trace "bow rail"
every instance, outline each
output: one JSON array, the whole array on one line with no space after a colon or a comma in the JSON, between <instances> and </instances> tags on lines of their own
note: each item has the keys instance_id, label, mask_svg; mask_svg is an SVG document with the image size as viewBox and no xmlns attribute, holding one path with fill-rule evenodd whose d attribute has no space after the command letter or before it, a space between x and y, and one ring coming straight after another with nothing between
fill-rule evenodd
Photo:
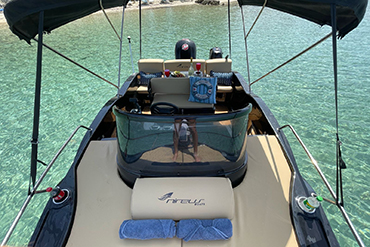
<instances>
[{"instance_id":1,"label":"bow rail","mask_svg":"<svg viewBox=\"0 0 370 247\"><path fill-rule=\"evenodd\" d=\"M342 204L338 202L338 198L333 190L330 185L324 174L320 168L317 161L314 158L295 130L291 125L285 125L279 128L278 127L278 131L288 127L292 132L308 156L311 162L314 166L316 170L319 174L322 180L326 186L334 200L334 202L330 200L326 199L325 200L337 206L341 212L351 231L359 246L361 247L365 247L365 246L362 240L350 219Z\"/></svg>"},{"instance_id":2,"label":"bow rail","mask_svg":"<svg viewBox=\"0 0 370 247\"><path fill-rule=\"evenodd\" d=\"M42 174L35 184L35 185L30 192L22 206L13 222L1 243L1 246L5 246L10 238L21 217L25 211L30 202L34 195L38 193L37 189L59 156L80 128L83 128L87 130L87 131L91 131L92 129L88 127L81 125L80 124L73 132L67 140L58 151L50 162L47 166Z\"/></svg>"}]
</instances>

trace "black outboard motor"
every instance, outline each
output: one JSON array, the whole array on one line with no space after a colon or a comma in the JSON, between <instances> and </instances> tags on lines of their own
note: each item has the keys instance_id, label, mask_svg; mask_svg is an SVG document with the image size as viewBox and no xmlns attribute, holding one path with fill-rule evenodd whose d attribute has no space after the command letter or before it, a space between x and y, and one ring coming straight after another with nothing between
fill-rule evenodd
<instances>
[{"instance_id":1,"label":"black outboard motor","mask_svg":"<svg viewBox=\"0 0 370 247\"><path fill-rule=\"evenodd\" d=\"M222 58L222 53L223 55L221 48L217 47L212 47L214 48L210 49L209 59L220 58Z\"/></svg>"},{"instance_id":2,"label":"black outboard motor","mask_svg":"<svg viewBox=\"0 0 370 247\"><path fill-rule=\"evenodd\" d=\"M175 48L175 55L176 59L189 59L192 57L194 60L196 57L196 46L194 42L188 39L182 39L177 42Z\"/></svg>"}]
</instances>

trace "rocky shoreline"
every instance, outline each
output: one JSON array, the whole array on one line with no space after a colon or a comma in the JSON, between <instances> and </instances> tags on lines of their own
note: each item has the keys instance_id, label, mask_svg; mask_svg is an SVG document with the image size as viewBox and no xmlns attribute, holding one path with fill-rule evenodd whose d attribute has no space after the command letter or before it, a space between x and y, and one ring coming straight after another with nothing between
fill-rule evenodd
<instances>
[{"instance_id":1,"label":"rocky shoreline","mask_svg":"<svg viewBox=\"0 0 370 247\"><path fill-rule=\"evenodd\" d=\"M210 5L226 5L228 4L228 0L142 0L142 9L149 8L154 8L169 7L187 5L193 4ZM134 10L139 8L139 1L130 1L127 6L126 10ZM0 25L2 24L6 24L6 20L4 16L3 11L0 11ZM123 9L121 8L112 8L105 11L108 12L116 11L120 11ZM235 4L238 2L235 0L230 0L231 4ZM2 1L0 0L0 6ZM2 8L1 6L0 9Z\"/></svg>"}]
</instances>

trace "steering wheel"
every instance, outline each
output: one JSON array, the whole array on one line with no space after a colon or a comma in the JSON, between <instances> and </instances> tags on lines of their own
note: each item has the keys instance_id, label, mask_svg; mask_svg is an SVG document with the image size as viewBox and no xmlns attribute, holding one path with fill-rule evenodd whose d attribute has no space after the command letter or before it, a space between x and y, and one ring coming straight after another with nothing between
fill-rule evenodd
<instances>
[{"instance_id":1,"label":"steering wheel","mask_svg":"<svg viewBox=\"0 0 370 247\"><path fill-rule=\"evenodd\" d=\"M155 103L150 106L150 110L152 114L175 114L179 113L179 108L175 105L171 103L167 102L158 102L156 103Z\"/></svg>"}]
</instances>

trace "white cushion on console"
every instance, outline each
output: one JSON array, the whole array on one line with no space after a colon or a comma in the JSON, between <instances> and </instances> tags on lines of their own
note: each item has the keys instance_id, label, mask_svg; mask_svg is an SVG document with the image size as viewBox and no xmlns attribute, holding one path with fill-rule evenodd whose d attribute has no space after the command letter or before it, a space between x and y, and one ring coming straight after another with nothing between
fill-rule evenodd
<instances>
[{"instance_id":1,"label":"white cushion on console","mask_svg":"<svg viewBox=\"0 0 370 247\"><path fill-rule=\"evenodd\" d=\"M142 71L146 73L152 73L163 72L164 70L164 60L162 59L140 59L138 62L138 67L139 71Z\"/></svg>"},{"instance_id":2,"label":"white cushion on console","mask_svg":"<svg viewBox=\"0 0 370 247\"><path fill-rule=\"evenodd\" d=\"M214 72L231 72L232 70L232 59L218 58L216 59L212 59L206 60L206 73L209 75L212 69Z\"/></svg>"},{"instance_id":3,"label":"white cushion on console","mask_svg":"<svg viewBox=\"0 0 370 247\"><path fill-rule=\"evenodd\" d=\"M190 66L190 59L176 59L172 60L166 60L164 63L164 65L165 69L169 69L171 71L188 71ZM205 68L205 62L207 62L203 59L193 59L193 67L195 71L196 69L196 63L201 63L201 67L200 72L201 70L204 74Z\"/></svg>"},{"instance_id":4,"label":"white cushion on console","mask_svg":"<svg viewBox=\"0 0 370 247\"><path fill-rule=\"evenodd\" d=\"M138 178L135 183L132 194L131 203L131 213L133 219L171 219L175 220L188 219L203 219L226 218L232 219L234 215L234 195L230 180L228 178L208 177L170 177L166 178Z\"/></svg>"}]
</instances>

